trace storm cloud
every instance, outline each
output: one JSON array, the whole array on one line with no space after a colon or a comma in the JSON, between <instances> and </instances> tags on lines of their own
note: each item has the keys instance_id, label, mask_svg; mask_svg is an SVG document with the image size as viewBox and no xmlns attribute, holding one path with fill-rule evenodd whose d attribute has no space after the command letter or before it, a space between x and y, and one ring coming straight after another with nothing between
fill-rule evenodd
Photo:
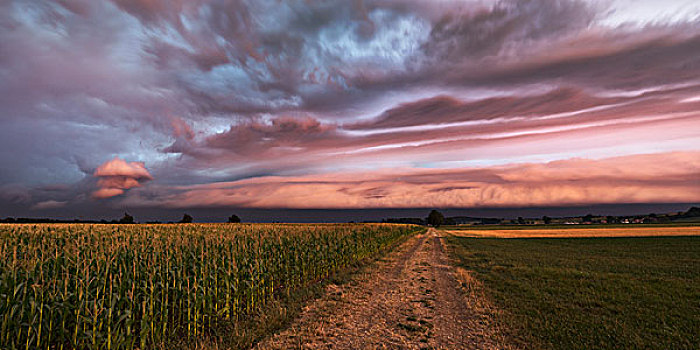
<instances>
[{"instance_id":1,"label":"storm cloud","mask_svg":"<svg viewBox=\"0 0 700 350\"><path fill-rule=\"evenodd\" d=\"M698 163L692 161L700 147L700 6L688 6L682 1L640 1L635 4L646 11L631 11L624 1L545 0L363 1L283 1L205 0L183 1L121 0L33 0L0 2L0 208L23 207L30 211L85 205L116 206L127 204L172 207L176 201L196 206L303 207L461 207L591 203L700 202L697 191L688 190L698 181ZM682 181L662 171L648 171L643 158L670 164L685 176ZM403 177L442 175L434 185L392 182L398 168ZM556 171L558 162L585 174L607 173L575 181L574 173ZM496 181L465 181L461 177L478 173ZM354 181L334 180L343 173L362 174ZM639 173L611 166L627 160ZM604 180L611 174L625 174L606 185ZM265 191L277 192L276 200L262 198ZM641 14L663 11L664 16L650 17ZM677 157L689 160L684 168ZM334 181L316 181L329 175Z\"/></svg>"}]
</instances>

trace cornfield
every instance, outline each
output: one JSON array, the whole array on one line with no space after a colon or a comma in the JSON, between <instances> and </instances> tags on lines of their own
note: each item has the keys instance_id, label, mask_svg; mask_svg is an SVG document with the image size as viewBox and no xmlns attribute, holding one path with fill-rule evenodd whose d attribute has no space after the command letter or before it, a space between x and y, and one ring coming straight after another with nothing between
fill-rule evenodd
<instances>
[{"instance_id":1,"label":"cornfield","mask_svg":"<svg viewBox=\"0 0 700 350\"><path fill-rule=\"evenodd\" d=\"M375 224L371 225L190 224L184 225L133 225L30 224L26 225L0 225L0 349L117 349L152 348L175 337L192 340L221 324L234 324L259 311L268 303L320 280L364 258L368 257L418 229L413 226Z\"/></svg>"}]
</instances>

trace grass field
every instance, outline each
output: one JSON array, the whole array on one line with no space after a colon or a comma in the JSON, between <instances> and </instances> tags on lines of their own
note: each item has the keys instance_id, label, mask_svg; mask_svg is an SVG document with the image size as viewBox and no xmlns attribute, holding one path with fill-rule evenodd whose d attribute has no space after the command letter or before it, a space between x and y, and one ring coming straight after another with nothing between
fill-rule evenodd
<instances>
[{"instance_id":1,"label":"grass field","mask_svg":"<svg viewBox=\"0 0 700 350\"><path fill-rule=\"evenodd\" d=\"M214 344L212 348L244 348L276 326L280 317L288 317L285 301L296 300L301 304L309 291L318 290L319 282L340 274L364 259L373 257L422 228L415 226L380 224L302 225L197 224L175 225L134 225L28 224L24 225L0 225L0 349L110 349L193 348L202 344Z\"/></svg>"},{"instance_id":2,"label":"grass field","mask_svg":"<svg viewBox=\"0 0 700 350\"><path fill-rule=\"evenodd\" d=\"M450 235L448 240L460 267L470 271L483 285L484 293L498 309L503 310L498 315L499 321L510 331L509 338L526 348L549 349L697 349L700 342L700 237L595 238L503 239L461 237Z\"/></svg>"}]
</instances>

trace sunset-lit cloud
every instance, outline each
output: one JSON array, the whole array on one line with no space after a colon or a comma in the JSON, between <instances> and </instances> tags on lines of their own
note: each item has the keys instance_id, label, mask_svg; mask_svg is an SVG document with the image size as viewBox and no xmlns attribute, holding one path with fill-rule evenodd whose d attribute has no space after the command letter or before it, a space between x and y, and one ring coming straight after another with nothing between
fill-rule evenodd
<instances>
[{"instance_id":1,"label":"sunset-lit cloud","mask_svg":"<svg viewBox=\"0 0 700 350\"><path fill-rule=\"evenodd\" d=\"M559 206L607 203L692 202L700 199L700 152L679 152L648 155L640 155L593 160L585 159L572 159L539 164L518 164L493 167L449 169L393 169L365 172L282 177L274 176L211 184L162 188L160 195L149 192L147 198L135 193L124 202L135 206L198 207L312 208L356 209L361 208L427 208L431 207L452 208L526 206Z\"/></svg>"},{"instance_id":2,"label":"sunset-lit cloud","mask_svg":"<svg viewBox=\"0 0 700 350\"><path fill-rule=\"evenodd\" d=\"M684 0L654 1L598 0L312 1L129 0L95 1L32 0L0 2L0 189L0 209L25 205L29 210L92 204L110 209L126 203L168 207L179 206L309 207L542 206L584 203L700 202L689 178L681 187L665 172L641 161L645 156L687 175L698 169L683 168L675 157L693 157L700 148L700 9ZM399 170L405 176L428 173L441 179L433 184L392 182ZM471 180L475 171L497 177L499 181ZM358 180L345 185L337 179L346 173ZM599 180L617 174L614 182ZM273 190L275 199L263 196ZM319 196L305 197L308 190Z\"/></svg>"},{"instance_id":3,"label":"sunset-lit cloud","mask_svg":"<svg viewBox=\"0 0 700 350\"><path fill-rule=\"evenodd\" d=\"M136 187L140 187L142 183L154 179L146 169L144 163L140 162L127 162L118 158L114 158L98 167L92 175L98 179L97 184L99 189L92 193L94 198L107 198L117 196L122 194L127 190Z\"/></svg>"}]
</instances>

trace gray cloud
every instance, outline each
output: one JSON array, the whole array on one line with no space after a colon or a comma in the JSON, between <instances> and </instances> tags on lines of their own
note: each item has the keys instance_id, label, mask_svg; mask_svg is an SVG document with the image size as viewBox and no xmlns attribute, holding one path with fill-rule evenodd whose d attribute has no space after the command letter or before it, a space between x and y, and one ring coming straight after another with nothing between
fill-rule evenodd
<instances>
[{"instance_id":1,"label":"gray cloud","mask_svg":"<svg viewBox=\"0 0 700 350\"><path fill-rule=\"evenodd\" d=\"M555 1L526 0L522 1L501 1L491 8L444 14L432 27L429 40L423 47L424 51L429 52L436 62L458 62L476 60L492 57L518 55L530 45L537 44L545 40L557 39L578 33L587 29L600 14L600 9L584 1Z\"/></svg>"},{"instance_id":2,"label":"gray cloud","mask_svg":"<svg viewBox=\"0 0 700 350\"><path fill-rule=\"evenodd\" d=\"M48 209L52 209L61 208L65 206L66 206L67 202L63 201L47 200L48 201L43 201L38 203L33 206L33 209L43 210Z\"/></svg>"}]
</instances>

